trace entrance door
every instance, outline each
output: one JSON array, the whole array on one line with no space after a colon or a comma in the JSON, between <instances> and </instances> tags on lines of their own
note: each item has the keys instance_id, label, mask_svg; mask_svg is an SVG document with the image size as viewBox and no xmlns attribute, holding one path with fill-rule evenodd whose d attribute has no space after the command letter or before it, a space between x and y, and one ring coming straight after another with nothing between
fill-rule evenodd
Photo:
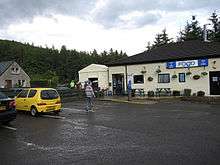
<instances>
[{"instance_id":1,"label":"entrance door","mask_svg":"<svg viewBox=\"0 0 220 165\"><path fill-rule=\"evenodd\" d=\"M122 95L124 92L124 74L114 74L112 75L113 85L113 95Z\"/></svg>"},{"instance_id":2,"label":"entrance door","mask_svg":"<svg viewBox=\"0 0 220 165\"><path fill-rule=\"evenodd\" d=\"M99 86L98 82L98 78L91 78L87 79L92 83L92 86L94 91L98 91L99 87L98 84Z\"/></svg>"},{"instance_id":3,"label":"entrance door","mask_svg":"<svg viewBox=\"0 0 220 165\"><path fill-rule=\"evenodd\" d=\"M220 71L215 71L217 72L211 72L209 73L210 77L210 95L220 95Z\"/></svg>"}]
</instances>

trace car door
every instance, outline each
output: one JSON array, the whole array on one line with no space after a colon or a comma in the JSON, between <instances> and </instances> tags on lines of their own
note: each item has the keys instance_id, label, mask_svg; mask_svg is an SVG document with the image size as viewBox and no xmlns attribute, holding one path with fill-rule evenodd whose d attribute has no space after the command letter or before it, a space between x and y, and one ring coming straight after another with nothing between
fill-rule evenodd
<instances>
[{"instance_id":1,"label":"car door","mask_svg":"<svg viewBox=\"0 0 220 165\"><path fill-rule=\"evenodd\" d=\"M35 105L37 100L36 98L37 90L35 89L30 89L30 90L26 99L27 110L30 110L32 105Z\"/></svg>"},{"instance_id":2,"label":"car door","mask_svg":"<svg viewBox=\"0 0 220 165\"><path fill-rule=\"evenodd\" d=\"M26 89L24 90L22 90L18 95L15 100L16 102L16 109L19 110L28 110L26 101L28 92L30 90Z\"/></svg>"}]
</instances>

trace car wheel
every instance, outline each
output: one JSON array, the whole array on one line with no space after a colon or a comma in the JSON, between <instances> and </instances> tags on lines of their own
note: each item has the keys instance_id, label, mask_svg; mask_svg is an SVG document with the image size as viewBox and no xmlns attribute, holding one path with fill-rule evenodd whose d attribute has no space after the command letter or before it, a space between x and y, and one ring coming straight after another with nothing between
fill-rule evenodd
<instances>
[{"instance_id":1,"label":"car wheel","mask_svg":"<svg viewBox=\"0 0 220 165\"><path fill-rule=\"evenodd\" d=\"M37 109L35 107L31 107L30 113L32 117L33 116L36 117L38 113Z\"/></svg>"}]
</instances>

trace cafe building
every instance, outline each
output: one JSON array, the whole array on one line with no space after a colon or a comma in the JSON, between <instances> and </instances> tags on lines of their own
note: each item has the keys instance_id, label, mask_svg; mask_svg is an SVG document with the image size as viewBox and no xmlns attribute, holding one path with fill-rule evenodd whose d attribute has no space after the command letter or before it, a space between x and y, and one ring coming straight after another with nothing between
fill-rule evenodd
<instances>
[{"instance_id":1,"label":"cafe building","mask_svg":"<svg viewBox=\"0 0 220 165\"><path fill-rule=\"evenodd\" d=\"M146 94L150 91L154 91L155 92L163 90L172 95L172 91L180 91L181 96L185 89L191 89L191 94L195 94L199 91L204 91L206 96L220 96L220 43L197 41L186 41L182 42L172 43L125 58L116 61L108 65L108 84L109 90L115 95L124 94L128 93L128 89L135 89L141 91Z\"/></svg>"}]
</instances>

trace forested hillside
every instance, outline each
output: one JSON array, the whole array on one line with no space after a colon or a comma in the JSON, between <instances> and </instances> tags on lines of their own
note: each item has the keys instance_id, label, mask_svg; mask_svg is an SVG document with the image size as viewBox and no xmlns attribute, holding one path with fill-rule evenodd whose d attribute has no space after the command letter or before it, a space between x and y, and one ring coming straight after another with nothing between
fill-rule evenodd
<instances>
[{"instance_id":1,"label":"forested hillside","mask_svg":"<svg viewBox=\"0 0 220 165\"><path fill-rule=\"evenodd\" d=\"M88 65L93 63L100 64L106 64L117 59L127 56L126 53L122 52L115 51L111 49L107 52L105 51L99 54L94 49L93 52L81 52L74 50L69 50L63 45L60 51L54 48L47 48L37 47L33 45L20 43L19 42L4 40L0 40L0 61L5 61L14 60L31 76L32 80L52 79L56 79L62 82L74 79L74 80L78 80L78 71Z\"/></svg>"}]
</instances>

